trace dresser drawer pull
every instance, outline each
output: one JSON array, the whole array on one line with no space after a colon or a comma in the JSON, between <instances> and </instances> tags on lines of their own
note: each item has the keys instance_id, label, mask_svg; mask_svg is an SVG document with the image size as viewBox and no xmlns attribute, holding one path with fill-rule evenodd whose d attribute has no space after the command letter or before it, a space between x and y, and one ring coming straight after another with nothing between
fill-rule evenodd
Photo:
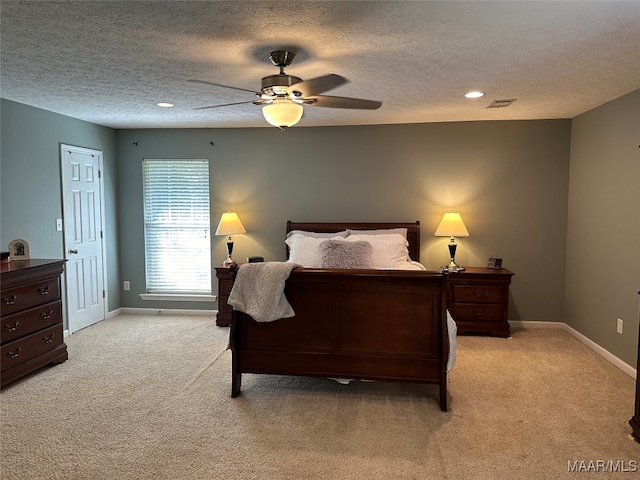
<instances>
[{"instance_id":1,"label":"dresser drawer pull","mask_svg":"<svg viewBox=\"0 0 640 480\"><path fill-rule=\"evenodd\" d=\"M6 297L2 298L2 302L3 301L5 305L14 305L17 299L17 295L15 295L15 294L10 297Z\"/></svg>"},{"instance_id":2,"label":"dresser drawer pull","mask_svg":"<svg viewBox=\"0 0 640 480\"><path fill-rule=\"evenodd\" d=\"M38 292L42 295L48 295L49 293L49 287L47 284L47 286L39 288L38 287Z\"/></svg>"},{"instance_id":3,"label":"dresser drawer pull","mask_svg":"<svg viewBox=\"0 0 640 480\"><path fill-rule=\"evenodd\" d=\"M21 347L19 347L14 351L8 351L7 354L11 359L14 359L18 357L21 351Z\"/></svg>"},{"instance_id":4,"label":"dresser drawer pull","mask_svg":"<svg viewBox=\"0 0 640 480\"><path fill-rule=\"evenodd\" d=\"M12 324L14 325L8 324L5 325L5 329L9 332L13 332L13 331L17 330L18 324L19 326L19 321L16 321Z\"/></svg>"},{"instance_id":5,"label":"dresser drawer pull","mask_svg":"<svg viewBox=\"0 0 640 480\"><path fill-rule=\"evenodd\" d=\"M48 312L41 312L41 314L40 315L43 320L48 320L52 317L53 313L53 310L49 310Z\"/></svg>"},{"instance_id":6,"label":"dresser drawer pull","mask_svg":"<svg viewBox=\"0 0 640 480\"><path fill-rule=\"evenodd\" d=\"M487 295L485 290L479 291L473 290L472 292L475 297L477 298L481 298Z\"/></svg>"},{"instance_id":7,"label":"dresser drawer pull","mask_svg":"<svg viewBox=\"0 0 640 480\"><path fill-rule=\"evenodd\" d=\"M55 333L51 333L51 335L47 336L42 338L43 342L47 344L52 342L55 336Z\"/></svg>"},{"instance_id":8,"label":"dresser drawer pull","mask_svg":"<svg viewBox=\"0 0 640 480\"><path fill-rule=\"evenodd\" d=\"M479 310L473 309L474 314L477 316L484 316L484 310Z\"/></svg>"}]
</instances>

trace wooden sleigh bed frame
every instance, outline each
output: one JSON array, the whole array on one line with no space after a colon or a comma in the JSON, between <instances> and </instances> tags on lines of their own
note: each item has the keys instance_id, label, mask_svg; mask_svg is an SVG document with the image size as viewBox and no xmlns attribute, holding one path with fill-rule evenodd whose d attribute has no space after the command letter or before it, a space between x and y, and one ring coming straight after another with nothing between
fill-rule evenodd
<instances>
[{"instance_id":1,"label":"wooden sleigh bed frame","mask_svg":"<svg viewBox=\"0 0 640 480\"><path fill-rule=\"evenodd\" d=\"M232 398L240 394L242 373L289 375L435 384L439 386L439 403L441 410L447 411L447 365L449 346L446 313L446 293L442 273L410 270L366 270L298 268L292 271L285 285L285 296L296 313L294 317L259 324L247 314L234 310L232 314L230 345L232 352ZM396 228L406 228L411 259L419 262L420 244L420 223L301 223L289 221L286 231L301 230L326 233L343 231L348 228L361 230Z\"/></svg>"}]
</instances>

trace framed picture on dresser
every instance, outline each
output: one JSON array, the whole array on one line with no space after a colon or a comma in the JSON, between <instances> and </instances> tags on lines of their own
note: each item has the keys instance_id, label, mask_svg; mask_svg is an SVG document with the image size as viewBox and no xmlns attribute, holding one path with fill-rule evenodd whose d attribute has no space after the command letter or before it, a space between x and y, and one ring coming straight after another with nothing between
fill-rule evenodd
<instances>
[{"instance_id":1,"label":"framed picture on dresser","mask_svg":"<svg viewBox=\"0 0 640 480\"><path fill-rule=\"evenodd\" d=\"M22 239L15 239L10 242L8 247L10 255L10 260L28 260L30 257L29 250L29 246L28 242Z\"/></svg>"}]
</instances>

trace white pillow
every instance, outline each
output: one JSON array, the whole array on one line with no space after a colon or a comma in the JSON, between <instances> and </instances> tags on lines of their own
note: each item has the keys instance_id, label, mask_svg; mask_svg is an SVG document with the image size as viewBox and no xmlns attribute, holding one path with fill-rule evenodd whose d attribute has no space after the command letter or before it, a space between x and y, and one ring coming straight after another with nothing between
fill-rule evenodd
<instances>
[{"instance_id":1,"label":"white pillow","mask_svg":"<svg viewBox=\"0 0 640 480\"><path fill-rule=\"evenodd\" d=\"M302 265L303 267L314 268L320 268L321 262L321 255L319 245L328 239L326 237L318 238L299 234L295 234L285 240L285 242L289 247L289 256L288 261ZM343 237L337 236L330 238L333 239L343 239Z\"/></svg>"},{"instance_id":2,"label":"white pillow","mask_svg":"<svg viewBox=\"0 0 640 480\"><path fill-rule=\"evenodd\" d=\"M350 235L344 240L349 241L364 241L368 242L372 245L373 251L372 259L373 263L373 268L380 269L405 269L410 261L408 250L408 241L400 234L377 234L375 235Z\"/></svg>"},{"instance_id":3,"label":"white pillow","mask_svg":"<svg viewBox=\"0 0 640 480\"><path fill-rule=\"evenodd\" d=\"M350 235L371 235L392 234L399 234L406 238L407 236L407 228L392 228L390 229L363 230L348 229L347 232Z\"/></svg>"},{"instance_id":4,"label":"white pillow","mask_svg":"<svg viewBox=\"0 0 640 480\"><path fill-rule=\"evenodd\" d=\"M307 236L309 237L322 238L328 239L329 238L333 238L337 236L342 237L346 237L348 234L347 230L339 232L331 233L323 233L307 231L299 230L292 230L286 234L286 238L290 238L292 236L296 234Z\"/></svg>"}]
</instances>

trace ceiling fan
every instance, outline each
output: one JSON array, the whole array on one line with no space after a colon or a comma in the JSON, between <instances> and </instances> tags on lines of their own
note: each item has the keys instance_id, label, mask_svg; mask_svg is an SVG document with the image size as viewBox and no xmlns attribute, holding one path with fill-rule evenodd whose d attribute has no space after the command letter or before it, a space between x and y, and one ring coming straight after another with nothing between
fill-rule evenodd
<instances>
[{"instance_id":1,"label":"ceiling fan","mask_svg":"<svg viewBox=\"0 0 640 480\"><path fill-rule=\"evenodd\" d=\"M302 105L335 108L376 110L383 104L379 101L345 97L319 95L348 82L347 78L334 74L330 74L318 77L305 81L298 77L284 73L284 69L292 63L296 53L283 50L270 52L269 57L272 63L281 70L278 74L271 75L261 78L261 91L256 91L202 80L190 79L191 82L233 89L253 93L257 98L247 101L200 107L195 109L208 109L250 103L262 106L263 114L267 122L283 130L298 123L302 116L304 109Z\"/></svg>"}]
</instances>

